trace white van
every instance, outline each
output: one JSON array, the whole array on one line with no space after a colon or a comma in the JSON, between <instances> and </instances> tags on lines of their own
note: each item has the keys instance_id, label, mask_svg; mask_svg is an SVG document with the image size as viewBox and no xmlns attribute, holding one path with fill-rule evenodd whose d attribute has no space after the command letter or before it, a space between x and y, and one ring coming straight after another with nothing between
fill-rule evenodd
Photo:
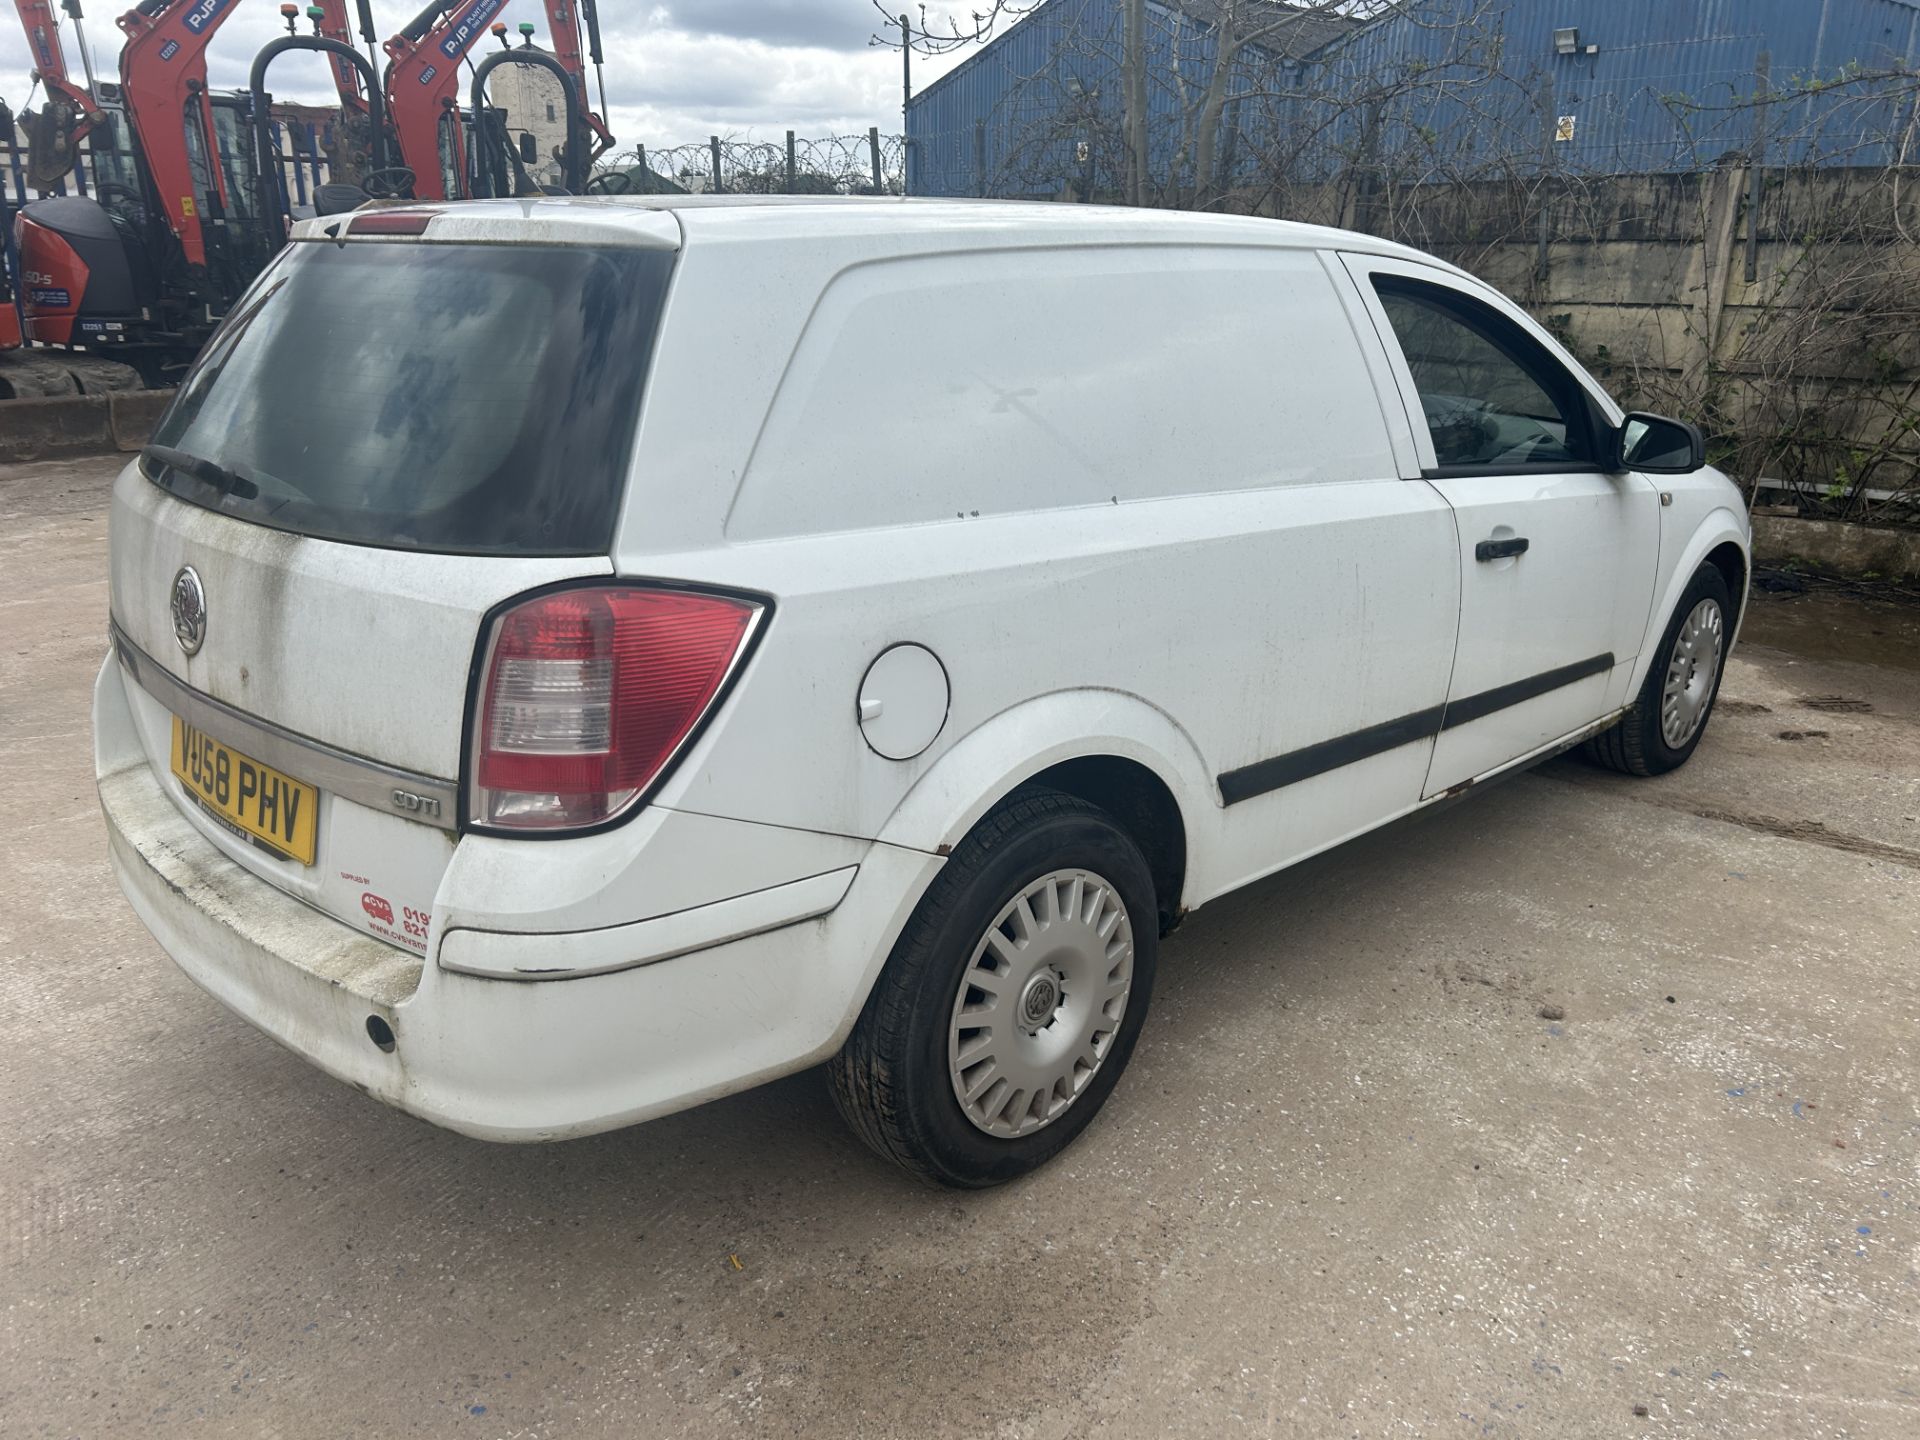
<instances>
[{"instance_id":1,"label":"white van","mask_svg":"<svg viewBox=\"0 0 1920 1440\"><path fill-rule=\"evenodd\" d=\"M1576 744L1636 775L1677 767L1701 740L1747 586L1745 506L1686 425L1621 410L1517 307L1458 269L1364 236L1260 220L1055 205L667 198L403 205L306 222L213 341L112 502L112 646L94 697L98 781L121 885L164 949L214 997L321 1068L434 1123L495 1140L546 1140L631 1124L828 1060L838 1103L877 1150L932 1180L971 1187L1019 1176L1065 1146L1113 1092L1146 1017L1159 940L1192 908L1352 836Z\"/></svg>"}]
</instances>

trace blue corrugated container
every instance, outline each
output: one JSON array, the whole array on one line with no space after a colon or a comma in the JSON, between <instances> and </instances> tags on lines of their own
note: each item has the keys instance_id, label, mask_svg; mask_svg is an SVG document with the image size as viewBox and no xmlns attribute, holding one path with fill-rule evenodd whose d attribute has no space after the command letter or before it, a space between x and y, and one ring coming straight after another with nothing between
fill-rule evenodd
<instances>
[{"instance_id":1,"label":"blue corrugated container","mask_svg":"<svg viewBox=\"0 0 1920 1440\"><path fill-rule=\"evenodd\" d=\"M1580 172L1682 171L1709 166L1731 152L1745 154L1755 135L1757 70L1763 51L1770 56L1773 89L1805 90L1808 82L1843 80L1848 73L1909 69L1920 50L1920 4L1913 0L1503 0L1496 10L1504 81L1489 88L1477 110L1444 102L1414 105L1393 118L1437 133L1437 150L1451 157L1477 124L1488 154L1525 155L1531 144L1546 148L1562 116L1571 119L1570 136L1551 143L1555 165ZM1819 158L1871 163L1886 156L1877 142L1900 123L1885 103L1885 87L1847 83L1767 109L1768 156L1777 162ZM1449 61L1460 42L1445 20L1472 10L1474 0L1431 0L1413 13L1379 22L1322 58L1349 77L1376 77ZM1576 53L1557 53L1556 31L1576 31Z\"/></svg>"},{"instance_id":2,"label":"blue corrugated container","mask_svg":"<svg viewBox=\"0 0 1920 1440\"><path fill-rule=\"evenodd\" d=\"M1107 190L1126 163L1119 137L1122 111L1120 65L1123 46L1122 8L1117 0L1051 0L913 98L907 112L909 193L940 195L1052 196L1074 181L1093 174ZM1214 48L1211 32L1200 23L1163 12L1152 30L1149 63L1150 152L1156 173L1166 174L1179 163L1172 123L1178 113L1178 88L1211 70Z\"/></svg>"},{"instance_id":3,"label":"blue corrugated container","mask_svg":"<svg viewBox=\"0 0 1920 1440\"><path fill-rule=\"evenodd\" d=\"M1774 162L1884 163L1889 137L1913 119L1910 81L1896 102L1888 85L1862 78L1920 65L1920 0L1495 0L1486 22L1467 31L1454 22L1479 10L1481 0L1426 0L1311 56L1302 88L1339 96L1390 95L1370 116L1377 139L1362 140L1362 108L1248 100L1236 126L1241 154L1221 156L1221 164L1245 171L1259 148L1313 134L1323 169L1337 169L1367 143L1397 163L1470 173L1477 166L1611 173L1693 170L1750 151L1760 124L1753 102L1761 53L1770 55L1773 88L1795 96L1765 108L1766 154ZM1107 194L1119 190L1122 26L1120 0L1051 0L922 93L908 106L909 189L920 194L1052 195L1078 183ZM1149 169L1158 181L1191 184L1193 157L1182 147L1182 88L1203 85L1214 51L1210 29L1156 4L1156 43L1149 62ZM1572 54L1555 43L1564 29L1578 32Z\"/></svg>"}]
</instances>

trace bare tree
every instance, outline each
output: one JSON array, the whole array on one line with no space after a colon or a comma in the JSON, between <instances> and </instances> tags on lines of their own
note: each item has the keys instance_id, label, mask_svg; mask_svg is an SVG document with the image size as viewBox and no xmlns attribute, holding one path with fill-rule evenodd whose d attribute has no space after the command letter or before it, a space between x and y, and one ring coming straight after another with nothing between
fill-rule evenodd
<instances>
[{"instance_id":1,"label":"bare tree","mask_svg":"<svg viewBox=\"0 0 1920 1440\"><path fill-rule=\"evenodd\" d=\"M890 11L884 0L870 0L880 17L880 28L869 40L869 44L897 48L907 48L920 55L937 56L985 44L1005 27L1033 12L1047 0L990 0L986 9L969 12L965 17L949 12L932 19L925 3L908 10Z\"/></svg>"}]
</instances>

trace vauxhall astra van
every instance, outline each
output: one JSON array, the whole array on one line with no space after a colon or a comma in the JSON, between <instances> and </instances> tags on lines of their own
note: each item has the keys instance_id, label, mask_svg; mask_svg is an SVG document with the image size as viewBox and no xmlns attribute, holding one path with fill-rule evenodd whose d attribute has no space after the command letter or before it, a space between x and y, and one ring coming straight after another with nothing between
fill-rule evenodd
<instances>
[{"instance_id":1,"label":"vauxhall astra van","mask_svg":"<svg viewBox=\"0 0 1920 1440\"><path fill-rule=\"evenodd\" d=\"M1749 534L1743 503L1690 426L1622 408L1515 304L1457 268L1375 238L1273 221L1062 205L661 197L390 205L305 222L220 329L112 498L110 645L93 700L98 784L120 885L161 946L209 994L323 1070L433 1123L496 1140L552 1140L639 1122L826 1061L838 1106L878 1152L934 1182L977 1187L1021 1175L1065 1147L1112 1097L1148 1014L1159 942L1189 910L1318 851L1573 746L1636 776L1672 770L1701 743L1747 587Z\"/></svg>"}]
</instances>

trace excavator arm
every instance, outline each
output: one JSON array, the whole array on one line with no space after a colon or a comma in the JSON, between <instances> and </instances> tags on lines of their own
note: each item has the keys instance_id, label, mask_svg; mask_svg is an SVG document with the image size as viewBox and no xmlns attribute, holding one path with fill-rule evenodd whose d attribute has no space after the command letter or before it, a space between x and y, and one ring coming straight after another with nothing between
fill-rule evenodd
<instances>
[{"instance_id":1,"label":"excavator arm","mask_svg":"<svg viewBox=\"0 0 1920 1440\"><path fill-rule=\"evenodd\" d=\"M32 73L50 93L75 106L89 121L98 112L91 93L71 80L57 29L57 21L51 0L14 0L27 36L32 58ZM76 139L85 134L83 128L76 133ZM77 12L79 6L71 5L70 13Z\"/></svg>"},{"instance_id":2,"label":"excavator arm","mask_svg":"<svg viewBox=\"0 0 1920 1440\"><path fill-rule=\"evenodd\" d=\"M582 20L585 24L586 46L597 72L603 63L596 0L551 0L550 19L554 55L572 78L577 94L581 114L592 138L587 159L589 166L614 146L615 139L602 115L594 110L588 91L582 44ZM600 90L601 108L605 108L603 83Z\"/></svg>"},{"instance_id":3,"label":"excavator arm","mask_svg":"<svg viewBox=\"0 0 1920 1440\"><path fill-rule=\"evenodd\" d=\"M388 110L404 163L414 171L414 196L425 201L459 197L448 193L447 174L462 178L466 173L465 141L457 103L462 58L487 34L489 26L508 0L434 0L399 33L384 43L389 60L385 83ZM444 166L441 147L444 132L450 148Z\"/></svg>"},{"instance_id":4,"label":"excavator arm","mask_svg":"<svg viewBox=\"0 0 1920 1440\"><path fill-rule=\"evenodd\" d=\"M29 183L39 190L47 189L73 169L80 144L92 128L99 111L90 90L73 82L69 73L52 0L15 0L31 53L32 74L46 90L50 100L30 130ZM78 24L78 4L70 4L69 12Z\"/></svg>"},{"instance_id":5,"label":"excavator arm","mask_svg":"<svg viewBox=\"0 0 1920 1440\"><path fill-rule=\"evenodd\" d=\"M342 57L334 56L328 59L343 113L364 118L368 109L367 98L362 92L360 77L354 65ZM320 35L352 47L354 39L345 0L318 0L312 8L321 12L317 29ZM377 43L377 33L373 27L369 0L358 0L358 14L361 27L360 38L369 44ZM283 14L290 7L282 5Z\"/></svg>"},{"instance_id":6,"label":"excavator arm","mask_svg":"<svg viewBox=\"0 0 1920 1440\"><path fill-rule=\"evenodd\" d=\"M116 21L127 38L121 56L121 79L127 110L147 165L157 203L181 245L190 268L207 266L207 247L187 136L189 123L198 131L210 189L224 211L231 203L215 143L212 109L207 89L205 52L217 29L235 14L237 0L142 0Z\"/></svg>"}]
</instances>

